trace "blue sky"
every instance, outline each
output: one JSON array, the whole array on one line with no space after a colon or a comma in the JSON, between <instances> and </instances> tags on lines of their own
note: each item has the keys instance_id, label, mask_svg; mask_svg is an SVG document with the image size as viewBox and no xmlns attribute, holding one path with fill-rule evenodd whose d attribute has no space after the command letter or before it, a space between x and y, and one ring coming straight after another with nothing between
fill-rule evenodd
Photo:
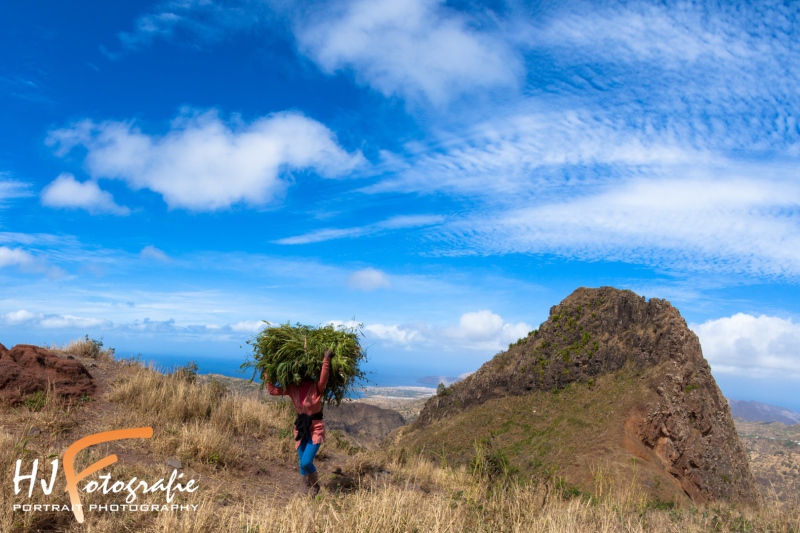
<instances>
[{"instance_id":1,"label":"blue sky","mask_svg":"<svg viewBox=\"0 0 800 533\"><path fill-rule=\"evenodd\" d=\"M538 2L338 1L320 2L178 0L161 2L23 3L7 7L0 29L0 342L60 343L87 334L124 353L191 359L212 358L239 365L260 322L363 322L373 368L387 376L457 375L468 372L546 319L549 309L579 286L611 285L673 302L698 334L723 393L800 408L793 390L800 383L800 161L798 8L784 3Z\"/></svg>"}]
</instances>

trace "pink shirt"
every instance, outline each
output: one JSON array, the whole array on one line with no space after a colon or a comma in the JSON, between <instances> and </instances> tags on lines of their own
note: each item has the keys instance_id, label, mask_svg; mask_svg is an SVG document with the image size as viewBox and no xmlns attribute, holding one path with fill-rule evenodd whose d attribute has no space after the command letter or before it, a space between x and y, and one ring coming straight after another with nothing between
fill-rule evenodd
<instances>
[{"instance_id":1,"label":"pink shirt","mask_svg":"<svg viewBox=\"0 0 800 533\"><path fill-rule=\"evenodd\" d=\"M291 383L285 387L277 387L267 381L267 388L270 395L277 396L285 395L289 396L299 414L314 415L322 410L322 395L328 382L330 371L330 359L324 359L320 376L318 381L303 381L299 385ZM325 440L325 427L323 419L311 421L310 432L312 443L321 445ZM295 440L295 445L299 448L300 441ZM294 434L298 435L295 429Z\"/></svg>"}]
</instances>

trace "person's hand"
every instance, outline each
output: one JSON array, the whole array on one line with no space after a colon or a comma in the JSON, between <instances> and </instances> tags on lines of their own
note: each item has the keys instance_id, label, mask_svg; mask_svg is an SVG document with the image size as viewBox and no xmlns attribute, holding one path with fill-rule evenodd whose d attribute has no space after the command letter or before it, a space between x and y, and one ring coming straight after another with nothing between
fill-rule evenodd
<instances>
[{"instance_id":1,"label":"person's hand","mask_svg":"<svg viewBox=\"0 0 800 533\"><path fill-rule=\"evenodd\" d=\"M332 352L330 349L326 349L324 353L324 359L329 360L330 360L332 356Z\"/></svg>"}]
</instances>

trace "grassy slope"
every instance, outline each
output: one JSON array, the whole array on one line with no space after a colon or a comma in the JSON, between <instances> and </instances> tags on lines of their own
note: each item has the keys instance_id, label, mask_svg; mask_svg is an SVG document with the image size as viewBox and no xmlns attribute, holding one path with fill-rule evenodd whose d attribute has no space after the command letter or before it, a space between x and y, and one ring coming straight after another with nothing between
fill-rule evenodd
<instances>
[{"instance_id":1,"label":"grassy slope","mask_svg":"<svg viewBox=\"0 0 800 533\"><path fill-rule=\"evenodd\" d=\"M551 391L533 391L526 395L495 399L438 422L420 431L412 427L404 428L395 438L393 446L406 448L412 453L423 453L429 457L443 459L448 463L465 465L488 454L497 463L524 478L544 479L554 476L576 490L594 492L598 490L621 489L632 483L655 501L686 501L684 492L656 466L652 452L627 435L636 429L625 423L632 414L638 412L655 399L649 381L662 370L656 366L645 375L628 368L611 375L602 376L590 384L573 383L564 389Z\"/></svg>"}]
</instances>

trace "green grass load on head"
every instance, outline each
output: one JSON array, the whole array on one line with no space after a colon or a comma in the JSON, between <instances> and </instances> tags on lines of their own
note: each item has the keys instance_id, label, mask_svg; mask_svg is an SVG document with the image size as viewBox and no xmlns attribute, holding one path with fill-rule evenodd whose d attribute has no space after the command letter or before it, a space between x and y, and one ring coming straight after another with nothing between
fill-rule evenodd
<instances>
[{"instance_id":1,"label":"green grass load on head","mask_svg":"<svg viewBox=\"0 0 800 533\"><path fill-rule=\"evenodd\" d=\"M252 356L240 367L255 369L255 375L267 375L270 381L284 387L290 383L298 384L305 380L317 380L320 376L325 349L330 349L333 353L331 363L331 371L327 386L323 394L323 400L325 404L333 402L338 405L354 387L356 381L365 379L365 374L359 367L360 362L366 359L366 351L360 346L359 337L364 337L359 327L348 328L343 326L335 327L331 325L316 327L299 324L293 326L289 323L276 325L266 322L267 327L248 343L253 346Z\"/></svg>"}]
</instances>

